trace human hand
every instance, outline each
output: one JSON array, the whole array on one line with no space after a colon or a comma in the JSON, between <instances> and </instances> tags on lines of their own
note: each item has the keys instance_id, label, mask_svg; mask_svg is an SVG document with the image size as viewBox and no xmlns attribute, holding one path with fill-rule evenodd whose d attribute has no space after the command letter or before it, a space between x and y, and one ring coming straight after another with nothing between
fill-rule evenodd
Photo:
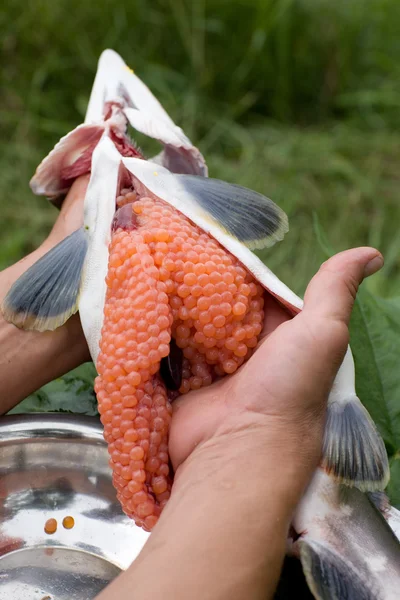
<instances>
[{"instance_id":1,"label":"human hand","mask_svg":"<svg viewBox=\"0 0 400 600\"><path fill-rule=\"evenodd\" d=\"M281 472L287 466L289 476L293 505L298 501L320 458L323 434L326 400L348 345L348 324L357 288L362 279L379 269L384 262L378 252L370 248L360 248L338 254L323 265L308 287L303 311L292 319L282 306L268 293L265 299L265 324L259 344L254 354L237 373L210 386L183 396L175 401L170 437L170 454L174 470L179 474L180 468L191 455L197 456L204 450L218 453L219 445L228 446L247 439L250 446L260 437L265 445L270 445L270 460L278 462Z\"/></svg>"}]
</instances>

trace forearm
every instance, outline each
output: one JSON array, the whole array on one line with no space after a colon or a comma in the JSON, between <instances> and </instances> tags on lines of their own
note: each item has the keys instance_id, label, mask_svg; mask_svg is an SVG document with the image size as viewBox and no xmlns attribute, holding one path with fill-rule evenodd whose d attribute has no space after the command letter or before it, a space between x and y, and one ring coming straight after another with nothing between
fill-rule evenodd
<instances>
[{"instance_id":1,"label":"forearm","mask_svg":"<svg viewBox=\"0 0 400 600\"><path fill-rule=\"evenodd\" d=\"M5 413L32 392L52 380L77 366L87 359L87 350L82 339L82 334L78 314L71 318L68 323L56 331L39 333L34 331L24 331L6 322L0 313L0 414ZM0 288L2 297L20 274L36 261L45 250L39 249L27 257L22 261L0 273Z\"/></svg>"},{"instance_id":2,"label":"forearm","mask_svg":"<svg viewBox=\"0 0 400 600\"><path fill-rule=\"evenodd\" d=\"M48 382L72 369L89 359L87 348L83 336L78 315L73 316L64 326L52 332L24 331L6 322L0 312L0 414L6 412L32 392ZM53 229L46 241L36 250L20 261L0 273L0 303L16 279L51 248L80 226L82 219L82 199L86 190L87 178L85 177L76 181L63 205L61 212Z\"/></svg>"},{"instance_id":3,"label":"forearm","mask_svg":"<svg viewBox=\"0 0 400 600\"><path fill-rule=\"evenodd\" d=\"M183 600L189 597L193 600L266 600L272 596L278 580L284 556L287 533L298 493L294 463L281 452L271 446L271 439L265 444L265 435L246 434L238 438L221 443L216 447L208 446L194 452L177 474L171 498L143 551L133 565L99 596L99 600L110 600L117 597L121 600L144 600L161 597L165 600Z\"/></svg>"}]
</instances>

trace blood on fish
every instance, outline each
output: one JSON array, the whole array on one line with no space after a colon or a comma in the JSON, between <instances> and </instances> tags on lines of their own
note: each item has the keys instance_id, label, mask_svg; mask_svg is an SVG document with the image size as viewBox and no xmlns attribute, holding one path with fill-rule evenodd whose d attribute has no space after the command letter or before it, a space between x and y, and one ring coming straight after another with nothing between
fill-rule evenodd
<instances>
[{"instance_id":1,"label":"blood on fish","mask_svg":"<svg viewBox=\"0 0 400 600\"><path fill-rule=\"evenodd\" d=\"M115 214L112 222L111 227L112 233L118 230L133 231L137 226L137 221L135 213L132 210L132 206L129 204L124 204L118 208Z\"/></svg>"},{"instance_id":2,"label":"blood on fish","mask_svg":"<svg viewBox=\"0 0 400 600\"><path fill-rule=\"evenodd\" d=\"M215 378L235 372L251 355L262 329L263 321L263 289L237 259L216 241L168 204L158 199L134 195L135 201L120 208L116 214L109 251L109 266L106 281L107 289L95 387L113 474L113 482L124 511L146 530L152 530L170 495L172 480L169 467L168 436L172 411L167 387L176 385L182 394L211 384ZM178 350L181 354L181 364L176 366ZM135 223L131 229L127 224Z\"/></svg>"}]
</instances>

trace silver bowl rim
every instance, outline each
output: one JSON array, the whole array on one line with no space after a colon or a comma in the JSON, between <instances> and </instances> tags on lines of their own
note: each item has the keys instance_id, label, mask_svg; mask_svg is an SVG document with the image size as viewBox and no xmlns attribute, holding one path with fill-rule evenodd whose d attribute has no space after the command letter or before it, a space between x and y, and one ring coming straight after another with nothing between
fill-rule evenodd
<instances>
[{"instance_id":1,"label":"silver bowl rim","mask_svg":"<svg viewBox=\"0 0 400 600\"><path fill-rule=\"evenodd\" d=\"M80 415L69 413L54 412L52 413L30 413L15 415L5 415L0 418L0 446L32 438L33 431L36 438L44 438L49 440L72 439L77 439L86 440L97 445L106 445L103 435L103 428L99 418L94 416Z\"/></svg>"}]
</instances>

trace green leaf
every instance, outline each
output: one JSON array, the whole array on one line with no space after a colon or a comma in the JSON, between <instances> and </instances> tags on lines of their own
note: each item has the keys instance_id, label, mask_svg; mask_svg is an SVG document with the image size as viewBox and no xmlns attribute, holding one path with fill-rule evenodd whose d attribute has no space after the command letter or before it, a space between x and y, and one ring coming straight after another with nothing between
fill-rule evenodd
<instances>
[{"instance_id":1,"label":"green leaf","mask_svg":"<svg viewBox=\"0 0 400 600\"><path fill-rule=\"evenodd\" d=\"M44 412L68 412L92 416L98 416L97 403L93 387L94 378L97 374L92 363L87 363L46 385L36 392L28 397L8 413L11 414L18 414Z\"/></svg>"},{"instance_id":2,"label":"green leaf","mask_svg":"<svg viewBox=\"0 0 400 600\"><path fill-rule=\"evenodd\" d=\"M360 288L353 311L350 327L350 342L354 357L356 368L356 383L357 393L377 425L386 444L390 456L396 454L400 448L400 371L399 367L400 353L400 299L386 300L374 296L365 289Z\"/></svg>"},{"instance_id":3,"label":"green leaf","mask_svg":"<svg viewBox=\"0 0 400 600\"><path fill-rule=\"evenodd\" d=\"M387 490L391 503L395 507L400 510L400 454L396 454L390 461L390 465L391 477Z\"/></svg>"}]
</instances>

